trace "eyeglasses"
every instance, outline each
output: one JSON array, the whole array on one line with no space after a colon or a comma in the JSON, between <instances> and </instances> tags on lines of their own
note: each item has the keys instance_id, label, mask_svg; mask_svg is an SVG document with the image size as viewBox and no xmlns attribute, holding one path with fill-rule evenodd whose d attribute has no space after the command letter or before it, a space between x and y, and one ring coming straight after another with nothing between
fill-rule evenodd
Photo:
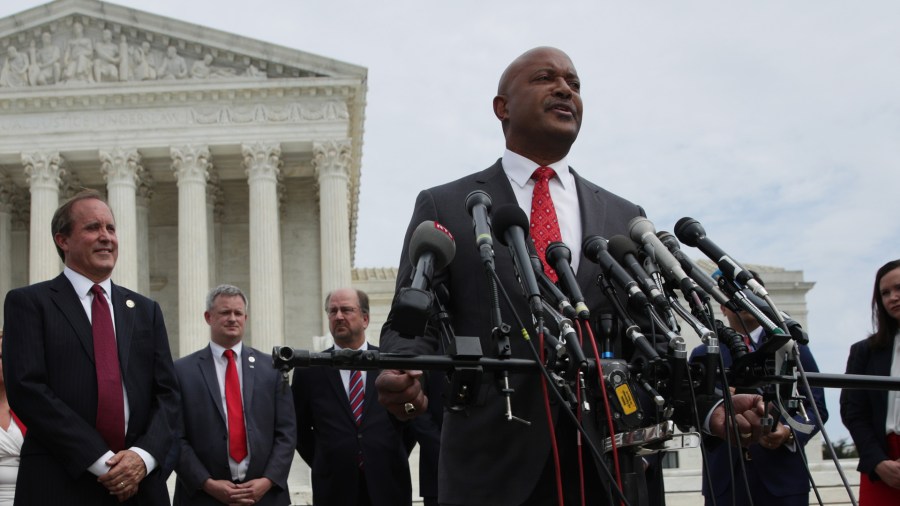
<instances>
[{"instance_id":1,"label":"eyeglasses","mask_svg":"<svg viewBox=\"0 0 900 506\"><path fill-rule=\"evenodd\" d=\"M351 307L332 307L328 308L326 312L329 318L333 318L337 316L338 312L342 313L345 315L351 315L355 313L358 309L357 307Z\"/></svg>"}]
</instances>

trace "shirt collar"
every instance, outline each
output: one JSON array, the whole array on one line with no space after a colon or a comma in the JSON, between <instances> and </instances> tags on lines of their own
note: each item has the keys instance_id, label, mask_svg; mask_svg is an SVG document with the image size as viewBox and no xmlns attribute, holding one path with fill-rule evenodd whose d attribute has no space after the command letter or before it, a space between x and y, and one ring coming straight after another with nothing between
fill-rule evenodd
<instances>
[{"instance_id":1,"label":"shirt collar","mask_svg":"<svg viewBox=\"0 0 900 506\"><path fill-rule=\"evenodd\" d=\"M361 350L363 351L368 350L368 342L364 340L363 344L356 350ZM336 343L335 342L334 347L335 351L344 349Z\"/></svg>"},{"instance_id":2,"label":"shirt collar","mask_svg":"<svg viewBox=\"0 0 900 506\"><path fill-rule=\"evenodd\" d=\"M88 278L66 266L63 272L74 288L80 299L84 299L90 292L90 290L94 284L100 285L111 300L111 279L107 278L99 283L94 282Z\"/></svg>"},{"instance_id":3,"label":"shirt collar","mask_svg":"<svg viewBox=\"0 0 900 506\"><path fill-rule=\"evenodd\" d=\"M502 158L502 166L509 179L517 184L520 188L524 188L530 180L533 173L540 165L523 156L506 149ZM564 189L571 178L566 176L570 174L568 168L567 158L564 158L546 166L555 170L557 178Z\"/></svg>"},{"instance_id":4,"label":"shirt collar","mask_svg":"<svg viewBox=\"0 0 900 506\"><path fill-rule=\"evenodd\" d=\"M216 358L220 358L223 354L226 349L229 349L222 346L210 340L210 348L215 359ZM242 349L242 341L240 341L230 349L233 350L236 356L236 361L240 360Z\"/></svg>"}]
</instances>

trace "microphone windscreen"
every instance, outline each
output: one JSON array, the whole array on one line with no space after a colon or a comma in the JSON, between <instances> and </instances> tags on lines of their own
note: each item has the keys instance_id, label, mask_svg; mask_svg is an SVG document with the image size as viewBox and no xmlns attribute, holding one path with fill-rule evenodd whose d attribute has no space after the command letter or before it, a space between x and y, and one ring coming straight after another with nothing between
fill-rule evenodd
<instances>
[{"instance_id":1,"label":"microphone windscreen","mask_svg":"<svg viewBox=\"0 0 900 506\"><path fill-rule=\"evenodd\" d=\"M417 264L421 255L430 251L434 256L434 269L439 270L445 268L453 259L455 255L455 242L451 233L440 223L430 220L426 220L419 224L411 236L409 246L409 256L413 265Z\"/></svg>"},{"instance_id":2,"label":"microphone windscreen","mask_svg":"<svg viewBox=\"0 0 900 506\"><path fill-rule=\"evenodd\" d=\"M698 246L698 239L705 236L705 231L700 223L695 219L688 217L682 217L676 224L674 228L674 232L677 238L684 244L694 247Z\"/></svg>"},{"instance_id":3,"label":"microphone windscreen","mask_svg":"<svg viewBox=\"0 0 900 506\"><path fill-rule=\"evenodd\" d=\"M474 190L466 197L465 204L468 214L472 216L473 208L479 204L484 205L487 210L490 211L492 203L491 197L485 192L481 190Z\"/></svg>"},{"instance_id":4,"label":"microphone windscreen","mask_svg":"<svg viewBox=\"0 0 900 506\"><path fill-rule=\"evenodd\" d=\"M628 225L630 237L636 242L639 242L643 244L643 236L648 233L655 234L656 230L652 222L646 218L638 216L631 220Z\"/></svg>"},{"instance_id":5,"label":"microphone windscreen","mask_svg":"<svg viewBox=\"0 0 900 506\"><path fill-rule=\"evenodd\" d=\"M619 234L610 238L608 242L608 248L611 255L621 264L625 265L624 258L627 253L631 253L637 257L638 253L636 246L633 240L623 235Z\"/></svg>"},{"instance_id":6,"label":"microphone windscreen","mask_svg":"<svg viewBox=\"0 0 900 506\"><path fill-rule=\"evenodd\" d=\"M498 208L492 215L492 224L495 236L502 245L508 246L506 239L506 233L511 227L516 226L521 228L525 237L529 236L529 225L528 218L523 210L517 204L508 204Z\"/></svg>"}]
</instances>

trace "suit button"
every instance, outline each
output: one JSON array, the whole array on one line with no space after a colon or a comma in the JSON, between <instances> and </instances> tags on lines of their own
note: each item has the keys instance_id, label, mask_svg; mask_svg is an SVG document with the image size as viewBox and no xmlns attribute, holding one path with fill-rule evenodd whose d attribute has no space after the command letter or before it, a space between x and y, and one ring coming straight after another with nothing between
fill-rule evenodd
<instances>
[{"instance_id":1,"label":"suit button","mask_svg":"<svg viewBox=\"0 0 900 506\"><path fill-rule=\"evenodd\" d=\"M358 433L357 436L358 439L362 439L363 435L362 437L362 434Z\"/></svg>"}]
</instances>

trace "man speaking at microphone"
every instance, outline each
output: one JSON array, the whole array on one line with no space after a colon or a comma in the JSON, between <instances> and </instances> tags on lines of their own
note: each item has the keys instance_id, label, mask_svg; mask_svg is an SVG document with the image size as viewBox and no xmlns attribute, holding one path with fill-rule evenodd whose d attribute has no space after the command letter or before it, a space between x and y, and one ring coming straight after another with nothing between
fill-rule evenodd
<instances>
[{"instance_id":1,"label":"man speaking at microphone","mask_svg":"<svg viewBox=\"0 0 900 506\"><path fill-rule=\"evenodd\" d=\"M556 281L556 273L546 267L545 251L549 243L562 240L573 250L572 267L594 320L609 305L596 282L601 267L586 260L580 252L583 236L627 234L628 220L644 214L642 208L585 180L569 167L566 157L580 130L583 112L579 77L569 57L557 48L539 47L520 55L502 72L492 110L500 121L507 144L503 157L489 168L419 194L402 251L398 273L397 293L409 285L414 264L406 253L413 230L425 219L443 223L456 239L456 255L446 269L434 275L432 286L443 284L449 296L444 303L457 336L479 336L485 356L495 356L496 345L491 342L491 295L465 204L467 194L480 189L492 197L494 207L515 203L529 216L530 232L548 275ZM559 448L564 504L580 504L575 425L559 413L559 405L552 405L554 437L548 425L538 373L510 374L512 415L531 424L505 420L503 397L492 374L486 372L476 400L463 411L445 411L439 465L439 503L445 505L480 505L507 506L556 504L558 495L550 437L556 438ZM385 370L378 379L379 399L397 419L407 420L426 410L429 400L422 391L420 371ZM390 315L382 331L382 351L433 355L440 346L436 331L412 340L401 338ZM736 399L740 430L759 436L759 415L763 410L758 397L746 396ZM589 504L602 504L606 495L591 458L585 450L585 496ZM500 283L512 292L519 286L509 254L497 252L495 264ZM510 340L513 358L528 359L534 357L516 330ZM529 307L525 298L510 292L515 312L528 322ZM724 434L723 408L718 408L711 419L711 429ZM513 314L503 305L503 321L515 325ZM529 335L538 335L529 323Z\"/></svg>"}]
</instances>

